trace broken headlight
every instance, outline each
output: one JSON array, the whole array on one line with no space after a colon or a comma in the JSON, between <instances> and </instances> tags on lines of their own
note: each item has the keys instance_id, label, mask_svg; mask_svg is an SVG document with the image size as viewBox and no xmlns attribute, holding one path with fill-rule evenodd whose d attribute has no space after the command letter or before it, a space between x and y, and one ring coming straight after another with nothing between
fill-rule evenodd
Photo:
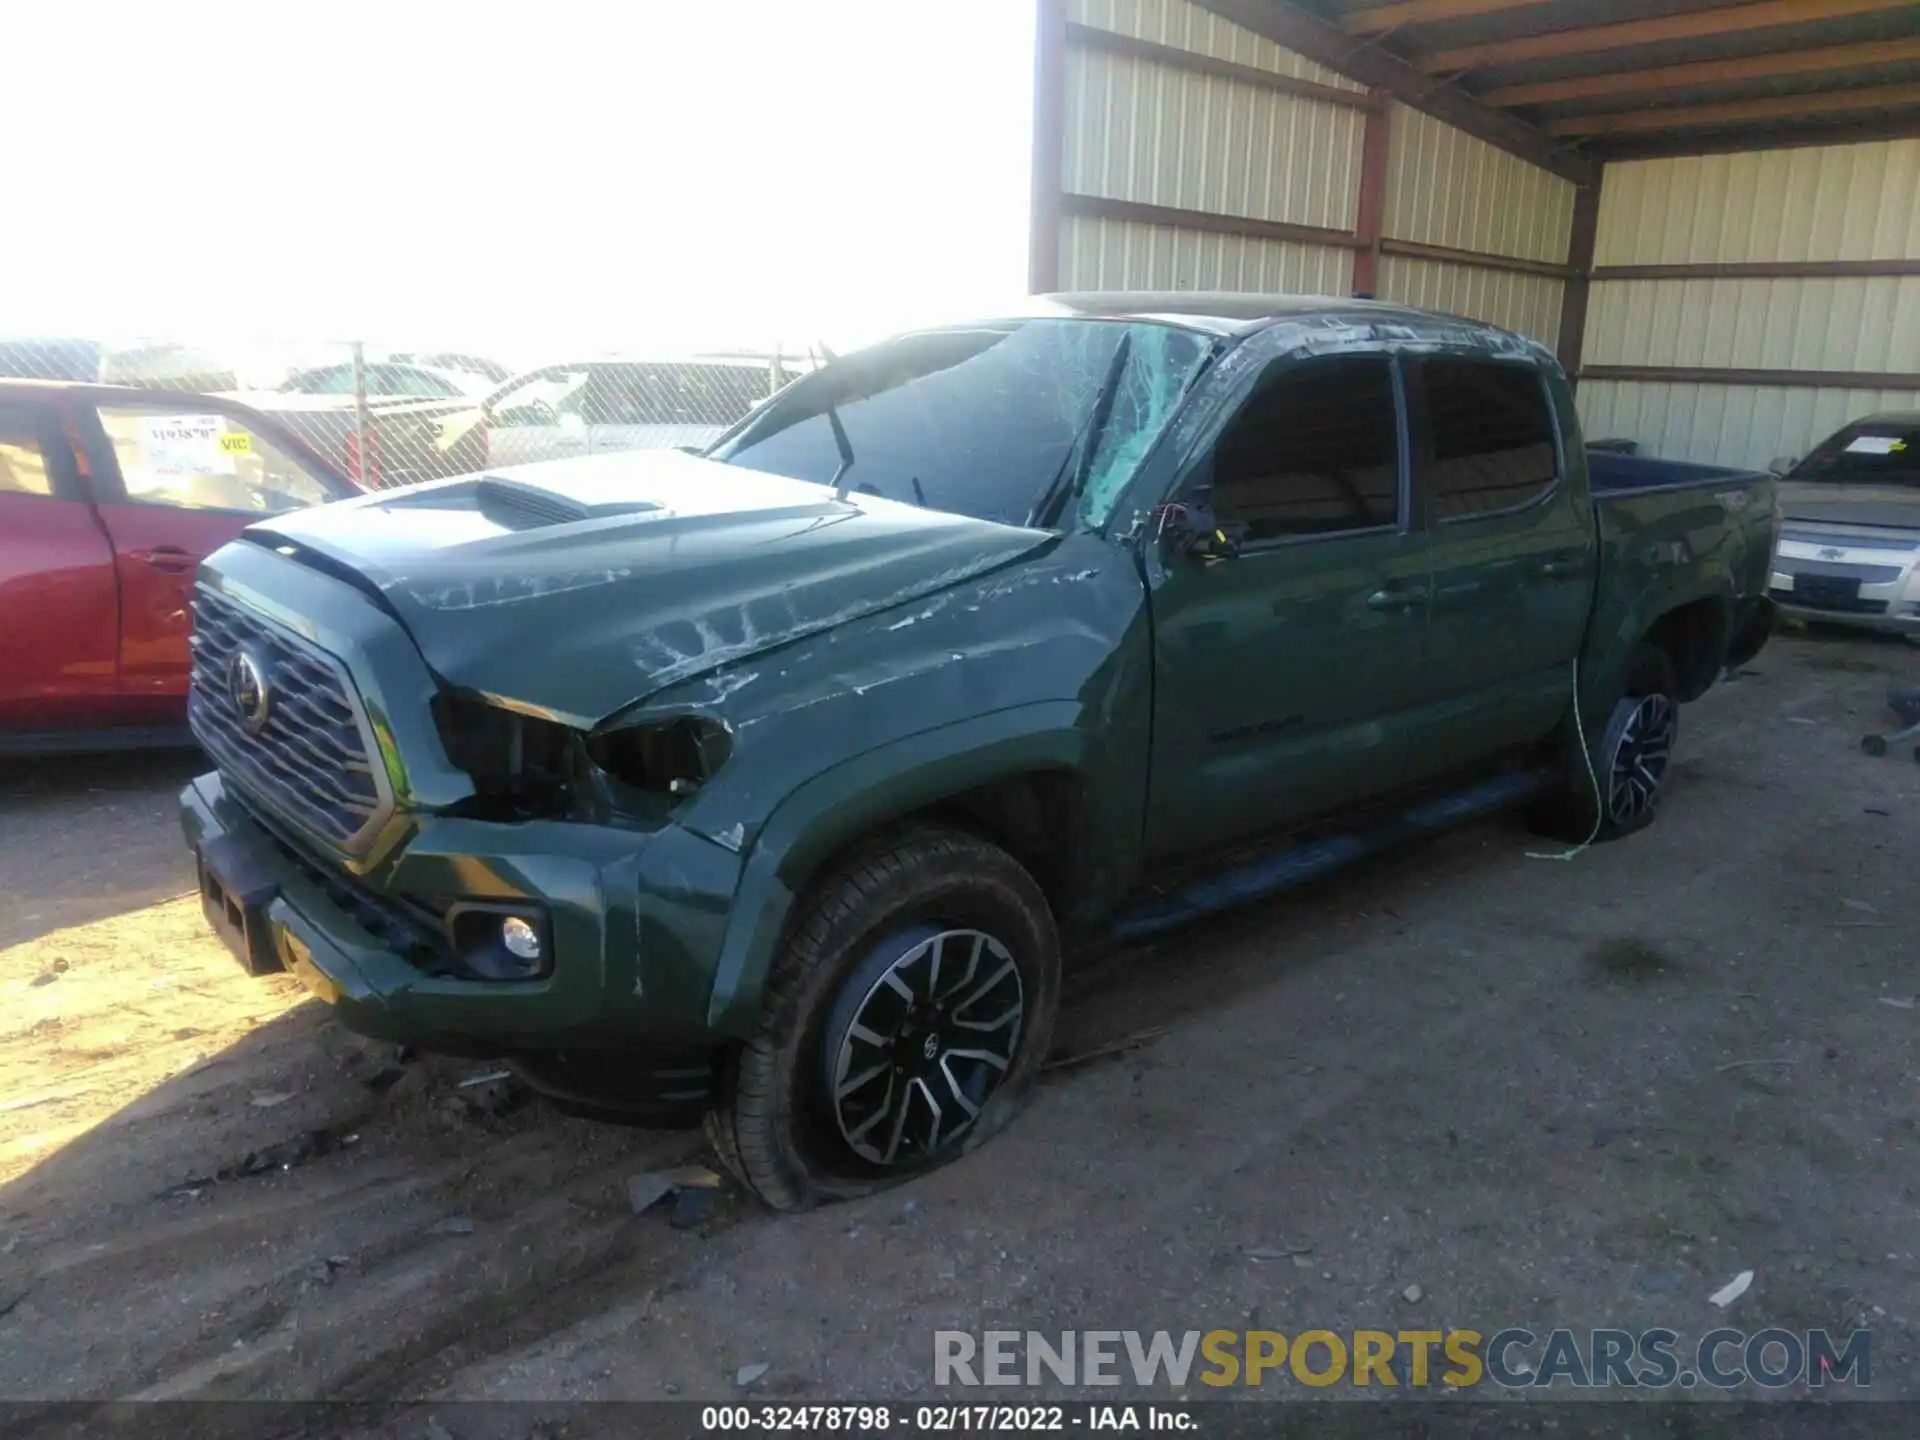
<instances>
[{"instance_id":1,"label":"broken headlight","mask_svg":"<svg viewBox=\"0 0 1920 1440\"><path fill-rule=\"evenodd\" d=\"M575 819L596 823L656 819L708 781L730 752L732 738L724 726L703 716L682 715L637 723L594 735L465 696L442 694L434 700L435 723L450 760L473 779L476 794L461 809L479 818L510 820L542 818Z\"/></svg>"}]
</instances>

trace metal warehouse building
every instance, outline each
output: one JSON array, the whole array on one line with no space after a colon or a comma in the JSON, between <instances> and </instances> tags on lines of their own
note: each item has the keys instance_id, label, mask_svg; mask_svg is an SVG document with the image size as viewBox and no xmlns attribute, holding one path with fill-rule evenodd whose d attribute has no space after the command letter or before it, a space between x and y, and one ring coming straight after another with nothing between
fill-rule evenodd
<instances>
[{"instance_id":1,"label":"metal warehouse building","mask_svg":"<svg viewBox=\"0 0 1920 1440\"><path fill-rule=\"evenodd\" d=\"M1031 271L1033 289L1208 289L1369 294L1485 319L1546 341L1575 375L1588 435L1631 438L1666 456L1754 465L1804 449L1852 415L1920 406L1920 4L1896 0L1040 0Z\"/></svg>"}]
</instances>

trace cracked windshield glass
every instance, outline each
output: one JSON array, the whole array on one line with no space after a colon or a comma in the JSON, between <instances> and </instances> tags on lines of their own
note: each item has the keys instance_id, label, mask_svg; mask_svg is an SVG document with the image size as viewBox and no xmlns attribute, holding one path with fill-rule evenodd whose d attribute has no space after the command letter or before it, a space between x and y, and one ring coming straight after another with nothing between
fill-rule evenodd
<instances>
[{"instance_id":1,"label":"cracked windshield glass","mask_svg":"<svg viewBox=\"0 0 1920 1440\"><path fill-rule=\"evenodd\" d=\"M1169 325L1058 319L1031 320L907 335L852 355L794 386L712 454L728 463L826 485L839 476L850 491L1011 525L1055 523L1050 516L1076 515L1078 525L1099 525L1172 413L1187 384L1210 352L1206 336ZM836 414L853 460L841 475L845 455L833 432Z\"/></svg>"}]
</instances>

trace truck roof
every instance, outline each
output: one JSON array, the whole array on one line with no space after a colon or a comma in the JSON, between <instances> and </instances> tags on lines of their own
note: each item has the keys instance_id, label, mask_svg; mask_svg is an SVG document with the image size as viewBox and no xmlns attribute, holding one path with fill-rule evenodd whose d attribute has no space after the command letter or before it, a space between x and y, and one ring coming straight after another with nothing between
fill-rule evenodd
<instances>
[{"instance_id":1,"label":"truck roof","mask_svg":"<svg viewBox=\"0 0 1920 1440\"><path fill-rule=\"evenodd\" d=\"M1417 328L1439 323L1456 329L1464 324L1496 332L1499 327L1450 315L1385 302L1334 296L1195 291L1105 291L1057 293L1033 297L1037 313L1117 319L1167 320L1218 335L1241 335L1304 316L1350 316L1357 320L1398 322Z\"/></svg>"}]
</instances>

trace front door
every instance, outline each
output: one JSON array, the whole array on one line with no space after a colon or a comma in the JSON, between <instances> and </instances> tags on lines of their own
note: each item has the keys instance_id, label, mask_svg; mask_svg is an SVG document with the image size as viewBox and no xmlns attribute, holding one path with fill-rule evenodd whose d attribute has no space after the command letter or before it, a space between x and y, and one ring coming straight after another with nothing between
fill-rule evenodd
<instances>
[{"instance_id":1,"label":"front door","mask_svg":"<svg viewBox=\"0 0 1920 1440\"><path fill-rule=\"evenodd\" d=\"M1429 579L1425 536L1411 523L1394 367L1385 355L1273 361L1177 493L1176 500L1245 531L1239 555L1198 561L1155 545L1148 557L1156 655L1152 767L1146 843L1150 861L1166 861L1305 820L1336 807L1397 788L1404 769L1406 715L1420 699Z\"/></svg>"},{"instance_id":2,"label":"front door","mask_svg":"<svg viewBox=\"0 0 1920 1440\"><path fill-rule=\"evenodd\" d=\"M46 401L0 402L0 732L103 728L121 723L117 702L118 605L111 547L92 506L60 408Z\"/></svg>"},{"instance_id":3,"label":"front door","mask_svg":"<svg viewBox=\"0 0 1920 1440\"><path fill-rule=\"evenodd\" d=\"M1436 779L1544 737L1567 711L1572 697L1573 662L1582 644L1597 572L1597 545L1591 503L1563 463L1544 376L1531 364L1435 356L1409 363L1406 372L1417 494L1425 503L1432 542L1433 606L1429 632L1429 682L1419 741L1409 754L1411 780Z\"/></svg>"}]
</instances>

